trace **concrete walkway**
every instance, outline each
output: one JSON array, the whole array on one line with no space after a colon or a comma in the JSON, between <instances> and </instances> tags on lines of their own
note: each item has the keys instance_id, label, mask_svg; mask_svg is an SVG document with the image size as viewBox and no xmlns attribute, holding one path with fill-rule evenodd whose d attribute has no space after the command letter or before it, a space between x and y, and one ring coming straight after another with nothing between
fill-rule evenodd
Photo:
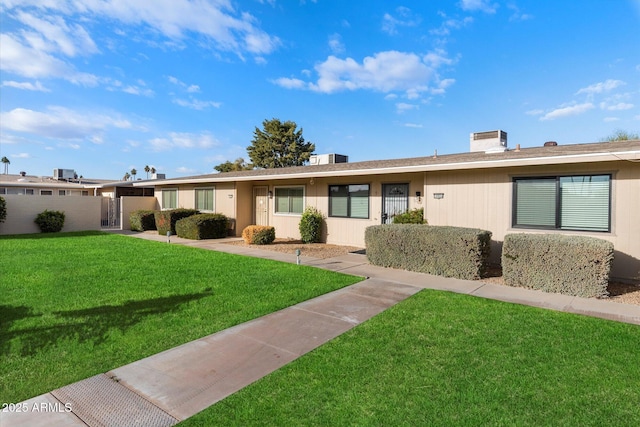
<instances>
[{"instance_id":1,"label":"concrete walkway","mask_svg":"<svg viewBox=\"0 0 640 427\"><path fill-rule=\"evenodd\" d=\"M448 291L630 323L640 325L640 306L628 305L602 300L579 298L530 290L382 268L369 265L364 255L350 254L329 259L301 257L302 264L367 277L364 281L149 357L17 404L12 412L0 412L0 426L171 426L191 416L279 368L425 288ZM225 244L220 241L192 241L171 236L171 244L179 244L295 263L295 255ZM166 237L151 233L136 233L135 237L167 242Z\"/></svg>"}]
</instances>

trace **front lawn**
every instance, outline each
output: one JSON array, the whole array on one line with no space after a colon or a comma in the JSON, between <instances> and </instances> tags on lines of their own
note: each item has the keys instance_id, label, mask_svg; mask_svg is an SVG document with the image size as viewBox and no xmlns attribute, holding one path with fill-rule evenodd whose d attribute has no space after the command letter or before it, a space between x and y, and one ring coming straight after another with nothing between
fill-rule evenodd
<instances>
[{"instance_id":1,"label":"front lawn","mask_svg":"<svg viewBox=\"0 0 640 427\"><path fill-rule=\"evenodd\" d=\"M0 402L18 402L62 386L115 368L145 357L359 281L359 278L303 266L234 255L98 232L0 236Z\"/></svg>"},{"instance_id":2,"label":"front lawn","mask_svg":"<svg viewBox=\"0 0 640 427\"><path fill-rule=\"evenodd\" d=\"M424 290L184 422L184 426L234 425L419 426L495 425L500 426L640 426L640 327L632 325L450 293Z\"/></svg>"}]
</instances>

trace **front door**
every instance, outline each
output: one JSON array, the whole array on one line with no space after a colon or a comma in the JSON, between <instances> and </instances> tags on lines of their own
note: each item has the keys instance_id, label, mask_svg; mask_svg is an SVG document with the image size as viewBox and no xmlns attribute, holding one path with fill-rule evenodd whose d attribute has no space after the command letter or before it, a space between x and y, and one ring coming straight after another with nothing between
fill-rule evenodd
<instances>
[{"instance_id":1,"label":"front door","mask_svg":"<svg viewBox=\"0 0 640 427\"><path fill-rule=\"evenodd\" d=\"M408 202L409 184L383 184L382 216L382 224L389 224L393 222L393 217L399 214L405 213L408 209Z\"/></svg>"},{"instance_id":2,"label":"front door","mask_svg":"<svg viewBox=\"0 0 640 427\"><path fill-rule=\"evenodd\" d=\"M253 188L254 202L254 225L268 225L268 188L265 186L262 186Z\"/></svg>"}]
</instances>

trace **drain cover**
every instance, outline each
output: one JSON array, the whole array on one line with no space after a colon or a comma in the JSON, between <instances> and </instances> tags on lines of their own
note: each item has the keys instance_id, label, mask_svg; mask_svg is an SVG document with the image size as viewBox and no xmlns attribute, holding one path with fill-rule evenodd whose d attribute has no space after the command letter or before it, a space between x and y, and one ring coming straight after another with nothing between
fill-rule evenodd
<instances>
[{"instance_id":1,"label":"drain cover","mask_svg":"<svg viewBox=\"0 0 640 427\"><path fill-rule=\"evenodd\" d=\"M51 392L56 398L64 404L69 404L73 413L91 427L132 426L158 427L173 426L179 421L129 389L103 374L81 381L74 383Z\"/></svg>"}]
</instances>

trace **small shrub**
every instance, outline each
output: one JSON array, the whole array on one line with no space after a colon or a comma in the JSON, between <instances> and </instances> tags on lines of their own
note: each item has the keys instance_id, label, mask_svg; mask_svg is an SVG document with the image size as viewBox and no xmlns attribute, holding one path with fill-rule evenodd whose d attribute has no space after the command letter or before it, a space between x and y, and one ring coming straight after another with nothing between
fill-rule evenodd
<instances>
[{"instance_id":1,"label":"small shrub","mask_svg":"<svg viewBox=\"0 0 640 427\"><path fill-rule=\"evenodd\" d=\"M473 280L481 278L487 268L490 250L491 232L483 230L457 227L433 226L414 224L388 224L368 227L365 231L365 240L367 257L371 264L376 265L450 277Z\"/></svg>"},{"instance_id":2,"label":"small shrub","mask_svg":"<svg viewBox=\"0 0 640 427\"><path fill-rule=\"evenodd\" d=\"M271 226L250 225L243 230L242 236L246 244L264 245L272 243L275 239L275 228Z\"/></svg>"},{"instance_id":3,"label":"small shrub","mask_svg":"<svg viewBox=\"0 0 640 427\"><path fill-rule=\"evenodd\" d=\"M160 235L166 235L170 231L174 236L176 233L175 225L178 220L194 215L199 214L199 211L194 209L172 209L174 210L156 211L154 213L155 225Z\"/></svg>"},{"instance_id":4,"label":"small shrub","mask_svg":"<svg viewBox=\"0 0 640 427\"><path fill-rule=\"evenodd\" d=\"M130 226L132 231L138 231L157 230L155 220L155 211L151 210L138 210L130 213Z\"/></svg>"},{"instance_id":5,"label":"small shrub","mask_svg":"<svg viewBox=\"0 0 640 427\"><path fill-rule=\"evenodd\" d=\"M0 223L4 222L6 219L7 214L6 203L5 199L2 197L0 197Z\"/></svg>"},{"instance_id":6,"label":"small shrub","mask_svg":"<svg viewBox=\"0 0 640 427\"><path fill-rule=\"evenodd\" d=\"M307 207L303 213L299 225L299 230L301 237L302 243L319 243L321 240L321 231L323 219L323 214L314 207Z\"/></svg>"},{"instance_id":7,"label":"small shrub","mask_svg":"<svg viewBox=\"0 0 640 427\"><path fill-rule=\"evenodd\" d=\"M424 218L424 209L422 208L410 210L404 213L397 215L393 217L393 224L427 224L427 222Z\"/></svg>"},{"instance_id":8,"label":"small shrub","mask_svg":"<svg viewBox=\"0 0 640 427\"><path fill-rule=\"evenodd\" d=\"M203 239L210 239L223 238L227 236L228 220L226 216L216 213L211 214L199 214L190 216L177 221L176 224L176 232L179 237L198 240Z\"/></svg>"},{"instance_id":9,"label":"small shrub","mask_svg":"<svg viewBox=\"0 0 640 427\"><path fill-rule=\"evenodd\" d=\"M502 253L502 261L503 277L506 285L540 290L582 297L601 297L607 295L607 290L611 264L613 260L614 250L613 244L605 240L584 236L571 236L555 234L510 234L505 236Z\"/></svg>"},{"instance_id":10,"label":"small shrub","mask_svg":"<svg viewBox=\"0 0 640 427\"><path fill-rule=\"evenodd\" d=\"M64 225L65 217L65 213L60 211L52 211L46 210L41 213L37 215L34 222L40 227L41 232L45 233L56 232L60 232Z\"/></svg>"}]
</instances>

